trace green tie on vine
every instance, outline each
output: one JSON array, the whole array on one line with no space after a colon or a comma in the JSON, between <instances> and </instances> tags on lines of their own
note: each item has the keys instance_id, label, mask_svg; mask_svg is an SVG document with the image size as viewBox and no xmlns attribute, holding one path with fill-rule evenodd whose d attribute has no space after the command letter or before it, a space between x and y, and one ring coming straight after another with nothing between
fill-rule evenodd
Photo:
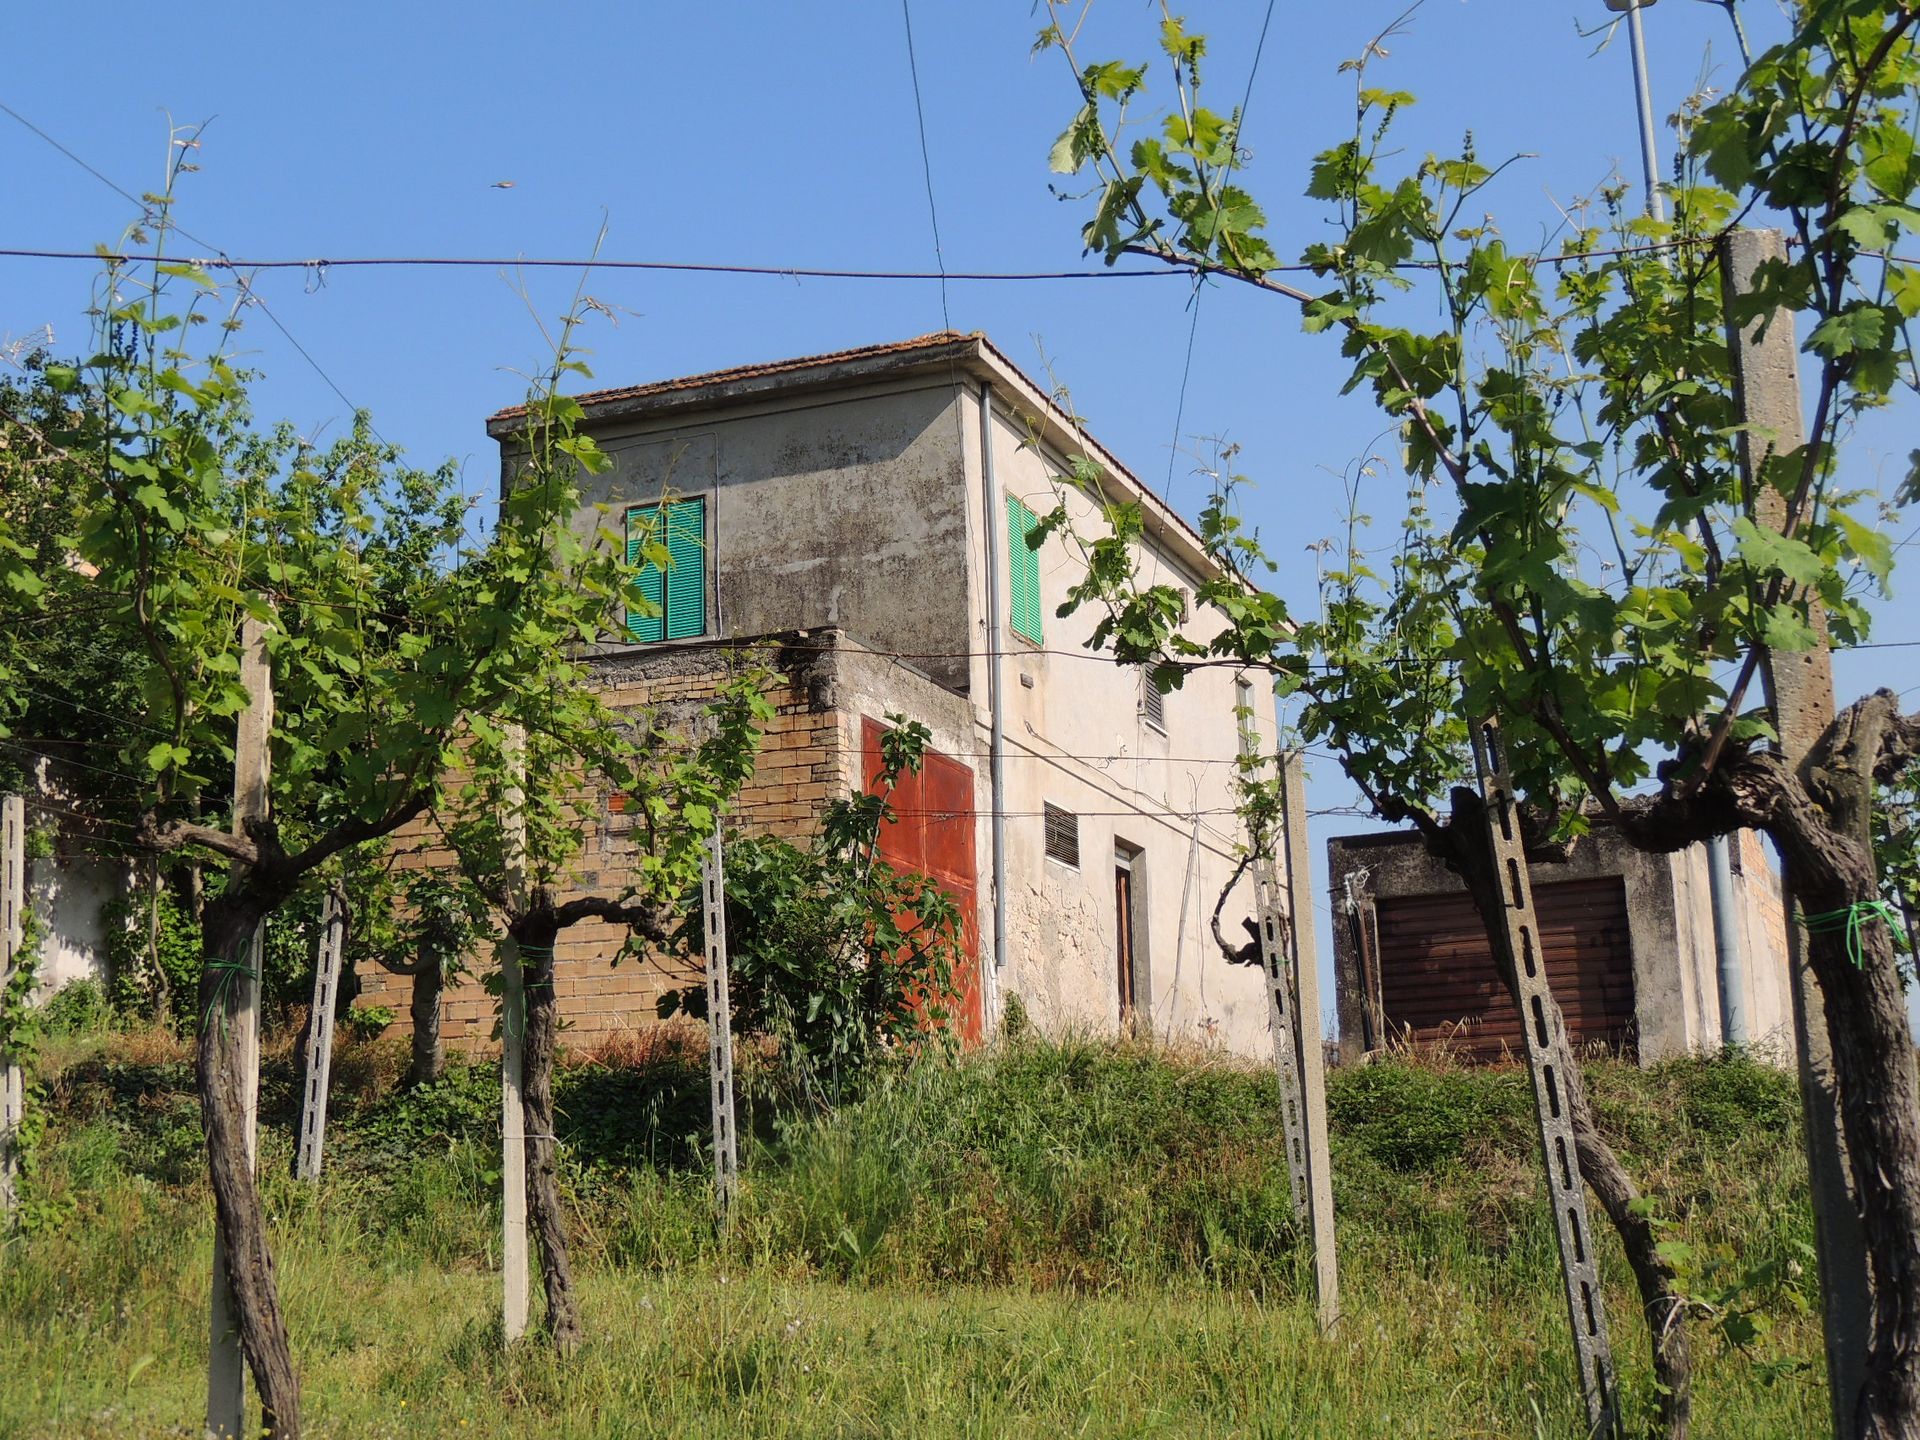
<instances>
[{"instance_id":1,"label":"green tie on vine","mask_svg":"<svg viewBox=\"0 0 1920 1440\"><path fill-rule=\"evenodd\" d=\"M1862 928L1869 921L1877 918L1886 924L1896 949L1904 951L1909 947L1898 914L1888 901L1878 899L1855 902L1840 909L1812 914L1801 913L1801 921L1810 932L1828 933L1845 930L1847 954L1856 968L1864 968L1864 952L1861 937Z\"/></svg>"},{"instance_id":2,"label":"green tie on vine","mask_svg":"<svg viewBox=\"0 0 1920 1440\"><path fill-rule=\"evenodd\" d=\"M257 979L257 973L252 965L244 962L214 960L205 962L204 969L221 972L203 1019L203 1032L213 1024L217 1012L222 1035L225 1027L225 1013L224 1000L236 974L250 980Z\"/></svg>"}]
</instances>

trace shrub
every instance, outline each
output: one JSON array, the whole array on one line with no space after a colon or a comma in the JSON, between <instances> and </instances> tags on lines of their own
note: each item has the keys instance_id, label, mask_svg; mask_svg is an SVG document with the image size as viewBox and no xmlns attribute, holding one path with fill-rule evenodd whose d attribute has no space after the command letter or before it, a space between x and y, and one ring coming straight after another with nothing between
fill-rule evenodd
<instances>
[{"instance_id":1,"label":"shrub","mask_svg":"<svg viewBox=\"0 0 1920 1440\"><path fill-rule=\"evenodd\" d=\"M1491 1129L1499 1112L1489 1093L1489 1075L1464 1069L1438 1069L1388 1059L1342 1073L1329 1090L1329 1123L1357 1150L1400 1174L1436 1170L1458 1165L1468 1157L1471 1143Z\"/></svg>"},{"instance_id":2,"label":"shrub","mask_svg":"<svg viewBox=\"0 0 1920 1440\"><path fill-rule=\"evenodd\" d=\"M73 980L52 994L42 1006L42 1023L44 1034L65 1037L93 1034L111 1028L113 1012L106 993L100 983L90 977Z\"/></svg>"},{"instance_id":3,"label":"shrub","mask_svg":"<svg viewBox=\"0 0 1920 1440\"><path fill-rule=\"evenodd\" d=\"M818 839L806 850L774 838L746 837L730 842L726 857L726 922L734 1029L774 1037L804 1091L832 1104L857 1092L880 1055L944 1035L961 941L961 915L952 897L925 875L897 870L877 857L880 832L896 820L887 798L903 773L918 772L930 734L924 726L890 714L878 792L839 800L827 809ZM706 1018L703 983L661 995L662 1018L683 1012ZM703 907L691 896L679 940L690 954L702 954L705 941Z\"/></svg>"},{"instance_id":4,"label":"shrub","mask_svg":"<svg viewBox=\"0 0 1920 1440\"><path fill-rule=\"evenodd\" d=\"M339 1020L352 1038L363 1043L377 1038L394 1023L395 1013L389 1006L355 1006L348 1009Z\"/></svg>"}]
</instances>

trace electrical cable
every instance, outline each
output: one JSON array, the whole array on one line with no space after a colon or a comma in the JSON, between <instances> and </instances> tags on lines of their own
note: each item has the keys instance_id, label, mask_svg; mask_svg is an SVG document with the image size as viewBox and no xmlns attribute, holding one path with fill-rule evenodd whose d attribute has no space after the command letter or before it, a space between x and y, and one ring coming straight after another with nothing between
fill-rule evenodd
<instances>
[{"instance_id":1,"label":"electrical cable","mask_svg":"<svg viewBox=\"0 0 1920 1440\"><path fill-rule=\"evenodd\" d=\"M0 747L38 759L45 760L57 765L75 768L106 777L142 784L147 783L142 777L120 770L106 769L86 762L49 754L12 740L0 739Z\"/></svg>"},{"instance_id":2,"label":"electrical cable","mask_svg":"<svg viewBox=\"0 0 1920 1440\"><path fill-rule=\"evenodd\" d=\"M866 281L1001 283L1164 278L1203 273L1229 273L1227 266L1170 260L1151 267L1037 271L930 271L560 257L366 256L237 258L222 254L168 258L124 250L0 247L0 258L127 263L174 263L202 268L255 271L302 269L322 274L333 269L370 268L454 268L523 269L554 268L645 271L727 276ZM1713 243L1716 235L1576 252L1561 256L1532 257L1532 262L1556 267L1581 261L1672 250ZM1283 264L1266 267L1261 274L1314 273L1317 267L1305 264ZM1437 262L1405 261L1390 268L1421 272L1438 268Z\"/></svg>"},{"instance_id":3,"label":"electrical cable","mask_svg":"<svg viewBox=\"0 0 1920 1440\"><path fill-rule=\"evenodd\" d=\"M136 719L128 715L109 712L87 704L68 696L24 684L18 687L52 704L62 705L75 710L119 722L156 735L170 736L171 732L142 720Z\"/></svg>"},{"instance_id":4,"label":"electrical cable","mask_svg":"<svg viewBox=\"0 0 1920 1440\"><path fill-rule=\"evenodd\" d=\"M363 412L278 317L241 271L252 267L233 261L224 249L186 229L168 216L159 223L189 241L213 251L219 258L219 265L231 272L244 297L257 308L344 405L356 415ZM111 190L150 217L154 207L147 201L134 195L12 107L0 101L0 109ZM162 256L118 257L96 251L97 260L117 259L132 263L144 259L156 264L164 263ZM211 263L203 260L177 260L173 262L204 268L213 268ZM369 423L369 427L383 445L387 443Z\"/></svg>"},{"instance_id":5,"label":"electrical cable","mask_svg":"<svg viewBox=\"0 0 1920 1440\"><path fill-rule=\"evenodd\" d=\"M906 46L932 236L939 279L943 330L952 329L948 305L946 270L939 226L923 102L916 60L909 0L901 0Z\"/></svg>"}]
</instances>

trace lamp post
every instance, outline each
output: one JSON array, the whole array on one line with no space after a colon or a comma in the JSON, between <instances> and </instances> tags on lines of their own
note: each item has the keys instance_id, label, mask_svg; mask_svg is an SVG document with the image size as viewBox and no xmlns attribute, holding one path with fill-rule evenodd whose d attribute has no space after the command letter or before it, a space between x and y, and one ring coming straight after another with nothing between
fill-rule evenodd
<instances>
[{"instance_id":1,"label":"lamp post","mask_svg":"<svg viewBox=\"0 0 1920 1440\"><path fill-rule=\"evenodd\" d=\"M1666 219L1664 202L1659 186L1653 112L1651 100L1640 11L1658 0L1604 0L1608 10L1626 13L1636 94L1646 197L1646 212L1658 222Z\"/></svg>"}]
</instances>

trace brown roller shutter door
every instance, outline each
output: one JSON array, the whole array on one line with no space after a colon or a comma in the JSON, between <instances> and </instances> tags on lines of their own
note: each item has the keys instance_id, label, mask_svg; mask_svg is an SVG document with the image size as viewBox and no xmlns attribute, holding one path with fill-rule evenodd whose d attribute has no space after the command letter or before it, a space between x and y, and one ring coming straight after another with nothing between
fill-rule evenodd
<instances>
[{"instance_id":1,"label":"brown roller shutter door","mask_svg":"<svg viewBox=\"0 0 1920 1440\"><path fill-rule=\"evenodd\" d=\"M1382 899L1377 905L1382 1000L1388 1035L1417 1045L1443 1043L1464 1056L1489 1060L1522 1053L1518 1015L1497 977L1484 927L1469 898L1464 893ZM1635 1047L1632 962L1624 884L1618 877L1536 884L1534 891L1549 979L1575 1045L1596 1044L1628 1053Z\"/></svg>"}]
</instances>

